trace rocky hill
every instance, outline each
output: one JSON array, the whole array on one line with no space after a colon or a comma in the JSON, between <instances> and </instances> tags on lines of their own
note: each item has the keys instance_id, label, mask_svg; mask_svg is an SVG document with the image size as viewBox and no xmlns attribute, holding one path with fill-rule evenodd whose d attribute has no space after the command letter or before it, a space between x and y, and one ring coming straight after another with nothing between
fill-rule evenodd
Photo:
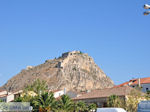
<instances>
[{"instance_id":1,"label":"rocky hill","mask_svg":"<svg viewBox=\"0 0 150 112\"><path fill-rule=\"evenodd\" d=\"M95 63L93 59L87 54L83 53L79 51L71 51L73 52L69 52L62 54L62 56L56 59L50 60L46 60L45 63L37 66L29 66L18 74L9 80L2 88L6 89L9 91L14 91L22 89L27 85L30 84L37 79L45 80L48 83L49 89L54 90L58 89L62 89L66 88L68 90L83 91L97 89L108 88L113 86L114 84L112 80L108 77L105 74Z\"/></svg>"}]
</instances>

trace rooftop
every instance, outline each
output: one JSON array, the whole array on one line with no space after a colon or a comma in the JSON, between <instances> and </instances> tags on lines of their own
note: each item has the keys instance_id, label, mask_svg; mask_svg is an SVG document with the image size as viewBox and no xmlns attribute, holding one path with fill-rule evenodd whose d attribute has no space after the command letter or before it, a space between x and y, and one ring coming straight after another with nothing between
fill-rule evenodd
<instances>
[{"instance_id":1,"label":"rooftop","mask_svg":"<svg viewBox=\"0 0 150 112\"><path fill-rule=\"evenodd\" d=\"M74 98L74 100L90 99L95 98L104 98L108 97L112 95L124 96L128 95L131 91L132 90L134 89L128 86L124 86L122 87L116 87L110 88L99 90L94 90L79 97Z\"/></svg>"},{"instance_id":2,"label":"rooftop","mask_svg":"<svg viewBox=\"0 0 150 112\"><path fill-rule=\"evenodd\" d=\"M139 83L139 79L137 78L138 79L133 79L129 81L116 86L117 87L119 87L129 85L137 85ZM150 82L150 77L146 77L148 78L140 78L140 84L149 84Z\"/></svg>"}]
</instances>

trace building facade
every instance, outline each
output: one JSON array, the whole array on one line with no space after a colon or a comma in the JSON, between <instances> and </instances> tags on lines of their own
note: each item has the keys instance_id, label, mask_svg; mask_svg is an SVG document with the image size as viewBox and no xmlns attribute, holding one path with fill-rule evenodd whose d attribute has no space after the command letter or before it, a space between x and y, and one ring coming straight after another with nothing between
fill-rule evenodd
<instances>
[{"instance_id":1,"label":"building facade","mask_svg":"<svg viewBox=\"0 0 150 112\"><path fill-rule=\"evenodd\" d=\"M14 101L15 98L19 97L22 92L22 90L16 92L14 92L0 91L0 100L2 100L4 102L10 102Z\"/></svg>"},{"instance_id":2,"label":"building facade","mask_svg":"<svg viewBox=\"0 0 150 112\"><path fill-rule=\"evenodd\" d=\"M108 98L112 95L116 95L120 97L121 99L125 101L127 97L130 93L132 90L136 90L128 86L123 86L125 87L116 87L110 88L99 90L95 90L88 93L84 94L81 96L74 98L72 99L77 102L80 101L82 101L88 104L93 103L94 103L99 107L106 107L107 105Z\"/></svg>"}]
</instances>

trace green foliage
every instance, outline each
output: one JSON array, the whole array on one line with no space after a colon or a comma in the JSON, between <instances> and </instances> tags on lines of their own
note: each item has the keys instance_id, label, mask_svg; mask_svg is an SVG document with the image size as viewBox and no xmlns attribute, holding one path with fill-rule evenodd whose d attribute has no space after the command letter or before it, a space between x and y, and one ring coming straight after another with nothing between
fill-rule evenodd
<instances>
[{"instance_id":1,"label":"green foliage","mask_svg":"<svg viewBox=\"0 0 150 112\"><path fill-rule=\"evenodd\" d=\"M52 93L44 92L46 93L42 93L41 95L36 96L35 100L33 102L34 108L36 108L36 109L41 111L42 112L48 112L54 110L55 110L55 105L56 103L53 93Z\"/></svg>"},{"instance_id":2,"label":"green foliage","mask_svg":"<svg viewBox=\"0 0 150 112\"><path fill-rule=\"evenodd\" d=\"M14 102L23 102L23 97L19 97L15 99Z\"/></svg>"},{"instance_id":3,"label":"green foliage","mask_svg":"<svg viewBox=\"0 0 150 112\"><path fill-rule=\"evenodd\" d=\"M1 100L0 98L0 102L4 102Z\"/></svg>"},{"instance_id":4,"label":"green foliage","mask_svg":"<svg viewBox=\"0 0 150 112\"><path fill-rule=\"evenodd\" d=\"M143 100L145 100L145 96L142 95L141 91L139 91L135 89L134 90L133 89L127 97L126 104L126 110L129 112L137 112L137 107L139 102Z\"/></svg>"},{"instance_id":5,"label":"green foliage","mask_svg":"<svg viewBox=\"0 0 150 112\"><path fill-rule=\"evenodd\" d=\"M147 96L145 97L140 90L140 88L136 89L134 89L130 92L131 93L126 96L126 100L124 101L117 96L115 95L113 95L108 98L107 105L110 107L119 107L123 108L129 112L137 112L137 107L139 102L146 99L146 98L149 99L149 96L145 95Z\"/></svg>"},{"instance_id":6,"label":"green foliage","mask_svg":"<svg viewBox=\"0 0 150 112\"><path fill-rule=\"evenodd\" d=\"M77 102L76 107L77 110L83 112L87 110L86 104L82 101L78 101L80 102Z\"/></svg>"},{"instance_id":7,"label":"green foliage","mask_svg":"<svg viewBox=\"0 0 150 112\"><path fill-rule=\"evenodd\" d=\"M94 110L98 109L97 108L96 104L92 103L93 104L89 104L88 107L88 111Z\"/></svg>"},{"instance_id":8,"label":"green foliage","mask_svg":"<svg viewBox=\"0 0 150 112\"><path fill-rule=\"evenodd\" d=\"M15 102L33 102L31 101L35 99L36 98L27 94L24 95L24 96L16 98L14 101Z\"/></svg>"},{"instance_id":9,"label":"green foliage","mask_svg":"<svg viewBox=\"0 0 150 112\"><path fill-rule=\"evenodd\" d=\"M30 102L30 103L33 108L33 112L90 112L90 110L92 110L96 108L96 105L94 104L87 105L83 102L82 101L75 103L73 102L69 96L65 95L61 96L62 97L58 100L55 99L53 93L46 92L48 91L47 86L45 82L41 81L38 78L33 84L29 85L25 88L24 92L21 96L16 99L15 98L15 102ZM28 94L32 92L35 93L37 94L32 96L31 94Z\"/></svg>"},{"instance_id":10,"label":"green foliage","mask_svg":"<svg viewBox=\"0 0 150 112\"><path fill-rule=\"evenodd\" d=\"M148 89L147 94L150 95L150 90L149 91Z\"/></svg>"},{"instance_id":11,"label":"green foliage","mask_svg":"<svg viewBox=\"0 0 150 112\"><path fill-rule=\"evenodd\" d=\"M29 85L25 88L25 92L28 91L32 91L38 94L41 94L41 92L46 92L47 89L48 91L48 86L45 81L40 81L38 78L33 84Z\"/></svg>"},{"instance_id":12,"label":"green foliage","mask_svg":"<svg viewBox=\"0 0 150 112\"><path fill-rule=\"evenodd\" d=\"M74 104L72 100L71 100L69 96L65 95L64 94L58 102L59 112L72 112L74 108Z\"/></svg>"},{"instance_id":13,"label":"green foliage","mask_svg":"<svg viewBox=\"0 0 150 112\"><path fill-rule=\"evenodd\" d=\"M150 91L147 91L145 95L145 99L148 100L150 100Z\"/></svg>"},{"instance_id":14,"label":"green foliage","mask_svg":"<svg viewBox=\"0 0 150 112\"><path fill-rule=\"evenodd\" d=\"M86 105L85 102L81 101L80 101L76 103L75 102L75 107L74 108L75 112L91 112L92 110L96 110L97 107L96 104L92 103L93 104Z\"/></svg>"},{"instance_id":15,"label":"green foliage","mask_svg":"<svg viewBox=\"0 0 150 112\"><path fill-rule=\"evenodd\" d=\"M111 95L108 99L107 104L108 107L123 107L124 102L122 102L124 101L120 99L119 96L115 95Z\"/></svg>"},{"instance_id":16,"label":"green foliage","mask_svg":"<svg viewBox=\"0 0 150 112\"><path fill-rule=\"evenodd\" d=\"M142 87L137 86L134 88L138 91L142 91Z\"/></svg>"}]
</instances>

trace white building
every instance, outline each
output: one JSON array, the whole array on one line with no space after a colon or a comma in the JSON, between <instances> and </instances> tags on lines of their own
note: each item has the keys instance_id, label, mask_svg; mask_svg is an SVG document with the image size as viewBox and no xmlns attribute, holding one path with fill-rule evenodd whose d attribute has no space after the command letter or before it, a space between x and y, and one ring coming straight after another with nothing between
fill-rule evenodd
<instances>
[{"instance_id":1,"label":"white building","mask_svg":"<svg viewBox=\"0 0 150 112\"><path fill-rule=\"evenodd\" d=\"M15 98L19 97L22 92L22 90L18 91L13 93L5 91L0 91L0 100L2 100L4 102L9 102L14 101Z\"/></svg>"},{"instance_id":2,"label":"white building","mask_svg":"<svg viewBox=\"0 0 150 112\"><path fill-rule=\"evenodd\" d=\"M53 91L54 96L55 98L59 98L61 96L65 94L64 90L55 90L57 91Z\"/></svg>"},{"instance_id":3,"label":"white building","mask_svg":"<svg viewBox=\"0 0 150 112\"><path fill-rule=\"evenodd\" d=\"M4 102L9 102L14 100L14 94L11 93L6 91L1 91L0 94L0 100L2 100Z\"/></svg>"}]
</instances>

